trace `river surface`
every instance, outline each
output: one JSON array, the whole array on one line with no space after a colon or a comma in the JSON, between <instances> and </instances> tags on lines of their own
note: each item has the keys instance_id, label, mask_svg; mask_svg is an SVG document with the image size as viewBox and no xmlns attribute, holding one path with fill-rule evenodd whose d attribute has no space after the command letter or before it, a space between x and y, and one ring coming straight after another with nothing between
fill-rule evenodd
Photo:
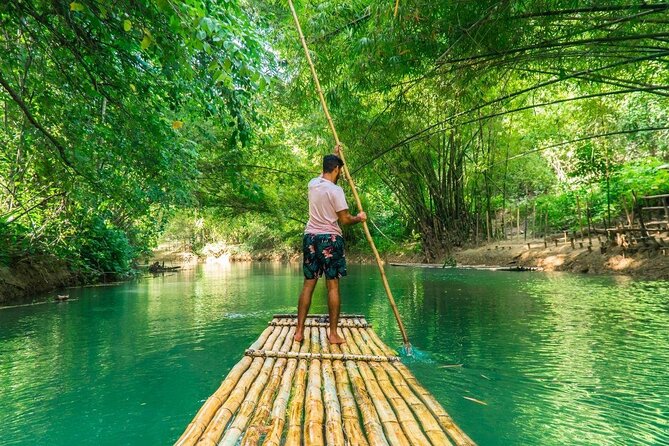
<instances>
[{"instance_id":1,"label":"river surface","mask_svg":"<svg viewBox=\"0 0 669 446\"><path fill-rule=\"evenodd\" d=\"M411 341L418 353L414 359L403 359L425 387L433 393L460 426L480 445L669 445L669 282L636 281L623 277L594 277L558 274L423 269L389 267L388 276ZM0 445L167 445L176 440L201 405L276 313L293 312L302 279L298 266L267 264L204 265L189 271L114 286L68 289L73 301L0 309ZM375 268L352 265L342 284L343 312L366 314L383 341L398 348L402 343ZM324 284L319 284L311 312L326 312Z\"/></svg>"}]
</instances>

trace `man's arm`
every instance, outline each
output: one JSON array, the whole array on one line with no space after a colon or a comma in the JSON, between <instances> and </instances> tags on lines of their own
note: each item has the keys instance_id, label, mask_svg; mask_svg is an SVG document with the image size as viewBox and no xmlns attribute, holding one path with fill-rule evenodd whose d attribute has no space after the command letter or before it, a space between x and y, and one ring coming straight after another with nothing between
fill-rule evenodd
<instances>
[{"instance_id":1,"label":"man's arm","mask_svg":"<svg viewBox=\"0 0 669 446\"><path fill-rule=\"evenodd\" d=\"M337 212L338 220L341 224L348 225L356 224L367 220L366 213L361 211L358 215L354 216L351 215L348 209L345 209Z\"/></svg>"}]
</instances>

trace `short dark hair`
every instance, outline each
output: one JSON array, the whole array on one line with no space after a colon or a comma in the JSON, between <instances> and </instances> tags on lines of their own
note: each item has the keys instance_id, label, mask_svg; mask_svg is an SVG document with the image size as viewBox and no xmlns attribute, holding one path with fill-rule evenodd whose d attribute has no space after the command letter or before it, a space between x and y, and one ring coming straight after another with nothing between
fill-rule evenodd
<instances>
[{"instance_id":1,"label":"short dark hair","mask_svg":"<svg viewBox=\"0 0 669 446\"><path fill-rule=\"evenodd\" d=\"M329 173L333 171L337 167L343 167L344 163L342 159L337 156L333 154L330 154L323 157L323 173Z\"/></svg>"}]
</instances>

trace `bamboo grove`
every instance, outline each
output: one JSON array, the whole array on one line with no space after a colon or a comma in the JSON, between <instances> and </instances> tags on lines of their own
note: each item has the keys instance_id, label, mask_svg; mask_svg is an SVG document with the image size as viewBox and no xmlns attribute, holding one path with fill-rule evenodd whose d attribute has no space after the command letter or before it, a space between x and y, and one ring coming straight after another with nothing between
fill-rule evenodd
<instances>
[{"instance_id":1,"label":"bamboo grove","mask_svg":"<svg viewBox=\"0 0 669 446\"><path fill-rule=\"evenodd\" d=\"M77 260L80 267L98 271L125 271L138 254L153 245L167 224L167 236L197 248L221 240L253 250L296 246L306 216L305 182L318 171L318 159L332 147L285 2L244 0L225 2L120 2L112 8L96 1L42 3L24 0L0 6L3 55L0 67L1 142L0 226L4 263L27 252L46 252ZM577 206L594 226L615 226L632 194L669 192L669 127L669 3L659 2L577 1L399 1L396 16L394 2L374 0L304 2L296 4L332 113L371 218L371 227L384 251L408 244L431 260L443 259L454 246L506 237L524 219L535 234L578 227ZM355 231L348 238L363 241Z\"/></svg>"}]
</instances>

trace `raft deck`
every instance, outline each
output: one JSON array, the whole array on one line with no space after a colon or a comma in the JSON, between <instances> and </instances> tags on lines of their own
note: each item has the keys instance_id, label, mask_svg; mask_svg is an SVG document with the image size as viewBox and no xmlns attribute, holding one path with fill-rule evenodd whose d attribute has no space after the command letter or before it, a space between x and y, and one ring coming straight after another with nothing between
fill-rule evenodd
<instances>
[{"instance_id":1,"label":"raft deck","mask_svg":"<svg viewBox=\"0 0 669 446\"><path fill-rule=\"evenodd\" d=\"M257 340L246 350L245 355L231 370L218 389L203 405L175 445L325 445L471 445L475 444L457 425L431 394L422 387L394 351L382 342L362 315L342 315L338 329L347 342L339 346L328 343L326 315L311 315L307 318L304 341L300 344L293 340L297 322L296 315L279 314L275 316Z\"/></svg>"}]
</instances>

